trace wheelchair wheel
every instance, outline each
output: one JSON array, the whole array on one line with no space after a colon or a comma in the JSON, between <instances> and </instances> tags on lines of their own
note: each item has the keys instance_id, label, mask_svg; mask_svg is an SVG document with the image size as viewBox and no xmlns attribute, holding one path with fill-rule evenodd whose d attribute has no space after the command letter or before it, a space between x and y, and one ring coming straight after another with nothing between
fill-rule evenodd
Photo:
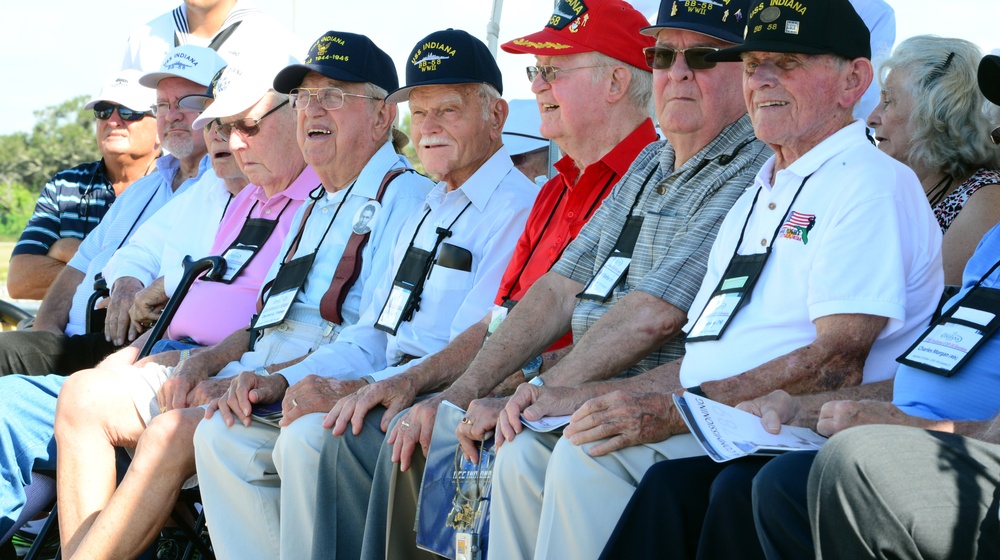
<instances>
[{"instance_id":1,"label":"wheelchair wheel","mask_svg":"<svg viewBox=\"0 0 1000 560\"><path fill-rule=\"evenodd\" d=\"M32 314L7 301L0 300L0 331L12 331L17 329L17 326L21 321L33 318Z\"/></svg>"}]
</instances>

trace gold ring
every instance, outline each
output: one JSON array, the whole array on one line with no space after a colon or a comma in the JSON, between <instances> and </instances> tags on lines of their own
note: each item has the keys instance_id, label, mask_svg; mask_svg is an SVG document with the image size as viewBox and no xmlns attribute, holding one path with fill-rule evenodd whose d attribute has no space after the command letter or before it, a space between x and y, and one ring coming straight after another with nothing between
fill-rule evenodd
<instances>
[{"instance_id":1,"label":"gold ring","mask_svg":"<svg viewBox=\"0 0 1000 560\"><path fill-rule=\"evenodd\" d=\"M404 420L401 420L400 422L403 427L410 427L410 423Z\"/></svg>"},{"instance_id":2,"label":"gold ring","mask_svg":"<svg viewBox=\"0 0 1000 560\"><path fill-rule=\"evenodd\" d=\"M461 423L464 424L470 425L474 423L467 417L463 417L461 420Z\"/></svg>"},{"instance_id":3,"label":"gold ring","mask_svg":"<svg viewBox=\"0 0 1000 560\"><path fill-rule=\"evenodd\" d=\"M292 401L292 405L293 407L297 407L298 406L297 402L295 398L293 398Z\"/></svg>"},{"instance_id":4,"label":"gold ring","mask_svg":"<svg viewBox=\"0 0 1000 560\"><path fill-rule=\"evenodd\" d=\"M166 408L167 407L163 406L159 408L161 413L165 413L166 412Z\"/></svg>"}]
</instances>

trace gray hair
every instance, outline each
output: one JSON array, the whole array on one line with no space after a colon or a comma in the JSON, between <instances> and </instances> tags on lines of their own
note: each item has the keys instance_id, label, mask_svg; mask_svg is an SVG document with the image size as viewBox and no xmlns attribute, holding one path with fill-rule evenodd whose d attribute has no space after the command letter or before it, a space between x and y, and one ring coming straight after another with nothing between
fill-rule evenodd
<instances>
[{"instance_id":1,"label":"gray hair","mask_svg":"<svg viewBox=\"0 0 1000 560\"><path fill-rule=\"evenodd\" d=\"M908 79L902 85L913 97L913 107L909 118L912 135L909 161L958 177L966 175L981 167L996 167L1000 160L1000 153L989 140L991 124L986 101L977 84L977 68L982 55L976 44L960 39L922 35L909 38L898 45L892 55L883 62L877 74L878 85L883 88L886 77L893 71L904 73Z\"/></svg>"},{"instance_id":2,"label":"gray hair","mask_svg":"<svg viewBox=\"0 0 1000 560\"><path fill-rule=\"evenodd\" d=\"M626 94L626 98L634 109L645 115L653 114L652 98L653 94L653 81L652 74L648 69L644 70L596 51L592 51L593 64L607 67L622 66L627 68L631 76ZM601 73L595 72L592 77L595 85L605 78Z\"/></svg>"},{"instance_id":3,"label":"gray hair","mask_svg":"<svg viewBox=\"0 0 1000 560\"><path fill-rule=\"evenodd\" d=\"M387 90L371 82L365 82L363 85L363 94L377 99L370 100L373 106L377 106L378 103L383 103L388 94ZM395 126L395 122L390 127L383 139L384 141L388 141L392 140L392 131Z\"/></svg>"}]
</instances>

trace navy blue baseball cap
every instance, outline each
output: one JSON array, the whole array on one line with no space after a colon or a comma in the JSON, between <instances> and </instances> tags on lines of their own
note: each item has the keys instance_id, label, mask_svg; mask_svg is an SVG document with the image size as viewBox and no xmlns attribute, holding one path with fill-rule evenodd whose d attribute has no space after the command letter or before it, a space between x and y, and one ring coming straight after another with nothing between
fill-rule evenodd
<instances>
[{"instance_id":1,"label":"navy blue baseball cap","mask_svg":"<svg viewBox=\"0 0 1000 560\"><path fill-rule=\"evenodd\" d=\"M993 55L986 55L981 61L978 68L978 81L981 91L988 100L995 104L1000 105L1000 57Z\"/></svg>"},{"instance_id":2,"label":"navy blue baseball cap","mask_svg":"<svg viewBox=\"0 0 1000 560\"><path fill-rule=\"evenodd\" d=\"M276 91L286 94L299 86L308 72L313 71L329 78L343 82L372 83L391 93L399 87L395 65L389 56L364 35L330 30L323 34L312 46L302 64L294 64L283 69L275 76L273 86Z\"/></svg>"},{"instance_id":3,"label":"navy blue baseball cap","mask_svg":"<svg viewBox=\"0 0 1000 560\"><path fill-rule=\"evenodd\" d=\"M667 28L688 30L732 43L743 43L749 12L749 0L733 0L724 4L706 1L678 2L674 0L661 0L655 25L642 28L640 32L645 35L654 36L662 29Z\"/></svg>"},{"instance_id":4,"label":"navy blue baseball cap","mask_svg":"<svg viewBox=\"0 0 1000 560\"><path fill-rule=\"evenodd\" d=\"M502 80L500 70L486 45L480 40L461 30L448 29L430 34L419 42L408 57L406 71L406 86L395 90L387 97L386 102L397 103L408 100L410 89L420 86L477 83L486 83L492 85L502 95Z\"/></svg>"},{"instance_id":5,"label":"navy blue baseball cap","mask_svg":"<svg viewBox=\"0 0 1000 560\"><path fill-rule=\"evenodd\" d=\"M751 51L808 54L835 54L850 60L861 58L871 59L870 31L849 0L757 0L751 5L746 37L741 45L727 48L706 56L707 60L716 62L741 61L740 53Z\"/></svg>"}]
</instances>

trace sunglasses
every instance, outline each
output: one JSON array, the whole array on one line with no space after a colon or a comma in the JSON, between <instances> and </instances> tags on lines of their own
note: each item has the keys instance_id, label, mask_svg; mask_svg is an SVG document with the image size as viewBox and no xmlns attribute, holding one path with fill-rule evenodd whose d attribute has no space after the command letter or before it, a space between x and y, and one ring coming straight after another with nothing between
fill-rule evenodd
<instances>
[{"instance_id":1,"label":"sunglasses","mask_svg":"<svg viewBox=\"0 0 1000 560\"><path fill-rule=\"evenodd\" d=\"M707 70L716 66L716 62L706 60L706 56L719 51L719 48L707 47L694 47L686 49L673 49L665 47L655 46L642 49L649 68L660 70L670 68L673 64L677 54L682 54L688 67L692 70Z\"/></svg>"},{"instance_id":2,"label":"sunglasses","mask_svg":"<svg viewBox=\"0 0 1000 560\"><path fill-rule=\"evenodd\" d=\"M526 70L529 81L534 82L535 78L540 75L545 82L550 83L556 79L558 72L567 72L579 69L602 67L606 65L599 65L583 66L571 68L561 68L549 65L543 66L528 66Z\"/></svg>"},{"instance_id":3,"label":"sunglasses","mask_svg":"<svg viewBox=\"0 0 1000 560\"><path fill-rule=\"evenodd\" d=\"M990 138L994 144L1000 146L1000 127L997 127L990 132Z\"/></svg>"},{"instance_id":4,"label":"sunglasses","mask_svg":"<svg viewBox=\"0 0 1000 560\"><path fill-rule=\"evenodd\" d=\"M288 98L274 107L258 118L246 118L230 123L222 123L219 119L215 119L216 127L216 131L223 140L228 142L234 129L238 130L243 136L247 138L255 136L260 130L259 123L268 116L289 103Z\"/></svg>"},{"instance_id":5,"label":"sunglasses","mask_svg":"<svg viewBox=\"0 0 1000 560\"><path fill-rule=\"evenodd\" d=\"M116 109L121 119L125 121L137 121L149 116L153 116L151 112L147 111L136 111L119 104L103 103L98 103L93 109L95 117L100 120L108 120Z\"/></svg>"},{"instance_id":6,"label":"sunglasses","mask_svg":"<svg viewBox=\"0 0 1000 560\"><path fill-rule=\"evenodd\" d=\"M315 97L323 109L331 111L341 108L344 105L345 97L355 97L376 100L381 100L381 98L372 96L349 93L345 92L339 88L333 87L325 88L298 88L294 89L289 92L292 108L297 111L305 110L309 105L311 99Z\"/></svg>"}]
</instances>

